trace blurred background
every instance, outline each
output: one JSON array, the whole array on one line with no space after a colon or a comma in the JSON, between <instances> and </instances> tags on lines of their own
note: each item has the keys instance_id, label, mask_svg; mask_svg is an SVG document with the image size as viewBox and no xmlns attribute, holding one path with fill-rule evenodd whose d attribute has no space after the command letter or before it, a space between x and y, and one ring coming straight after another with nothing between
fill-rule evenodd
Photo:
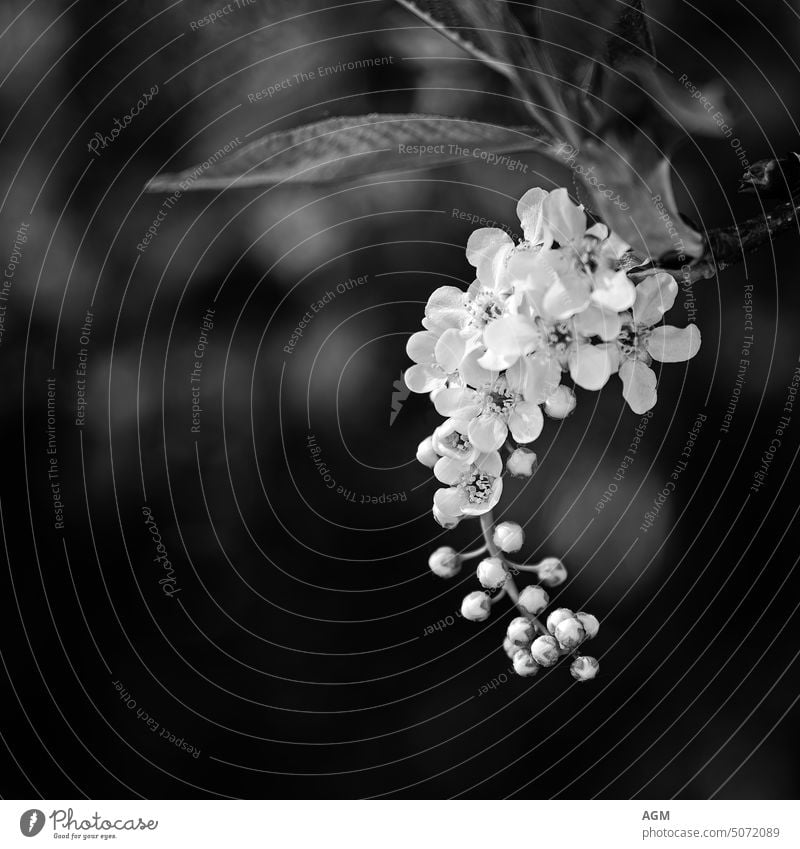
<instances>
[{"instance_id":1,"label":"blurred background","mask_svg":"<svg viewBox=\"0 0 800 849\"><path fill-rule=\"evenodd\" d=\"M515 201L529 187L573 186L570 172L529 154L514 171L478 160L339 186L184 193L178 198L142 193L148 178L203 162L225 146L330 116L388 112L444 114L514 124L523 120L503 81L391 2L372 0L328 6L313 2L32 2L5 0L0 7L0 140L3 398L2 569L2 795L6 797L426 797L791 798L798 794L797 460L800 405L781 424L799 357L798 233L790 233L723 275L681 291L669 321L698 323L704 343L696 359L662 369L658 405L646 425L624 405L616 377L600 394L580 391L574 416L547 424L536 448L541 464L533 479L509 483L497 514L526 526L526 557L562 556L571 574L553 601L598 615L601 677L579 687L561 667L530 681L512 676L501 644L511 611L499 610L477 627L454 616L465 593L477 588L470 568L448 583L428 572L427 554L438 545L475 546L475 522L444 533L429 515L434 483L413 452L439 420L427 399L401 390L406 344L434 287L473 281L463 252L474 214L516 230ZM798 4L648 2L659 58L671 72L712 93L722 79L735 138L686 139L675 160L680 208L708 229L761 214L758 199L736 193L743 162L798 149ZM645 518L680 460L693 426L699 434L674 490L646 531ZM753 335L749 367L740 369L742 344ZM771 452L763 484L752 491L765 452ZM619 470L636 436L634 461Z\"/></svg>"}]
</instances>

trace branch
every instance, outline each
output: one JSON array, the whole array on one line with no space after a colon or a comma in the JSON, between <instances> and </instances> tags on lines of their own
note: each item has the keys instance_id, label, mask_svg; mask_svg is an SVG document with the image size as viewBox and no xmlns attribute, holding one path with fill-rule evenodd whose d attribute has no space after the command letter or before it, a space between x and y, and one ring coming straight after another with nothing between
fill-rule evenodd
<instances>
[{"instance_id":1,"label":"branch","mask_svg":"<svg viewBox=\"0 0 800 849\"><path fill-rule=\"evenodd\" d=\"M771 241L775 235L793 226L800 230L800 223L798 219L800 198L795 198L777 206L769 212L729 227L712 230L708 235L706 254L691 267L689 280L693 282L697 280L710 278L732 265L743 261L746 255L756 251Z\"/></svg>"},{"instance_id":2,"label":"branch","mask_svg":"<svg viewBox=\"0 0 800 849\"><path fill-rule=\"evenodd\" d=\"M752 218L734 226L713 231L709 235L705 254L691 271L690 280L707 279L731 265L743 260L746 254L757 250L771 240L773 236L797 223L798 205L800 198L800 155L790 151L786 156L763 159L750 165L740 179L739 192L755 194L764 199L778 199L783 202L772 209L770 213Z\"/></svg>"}]
</instances>

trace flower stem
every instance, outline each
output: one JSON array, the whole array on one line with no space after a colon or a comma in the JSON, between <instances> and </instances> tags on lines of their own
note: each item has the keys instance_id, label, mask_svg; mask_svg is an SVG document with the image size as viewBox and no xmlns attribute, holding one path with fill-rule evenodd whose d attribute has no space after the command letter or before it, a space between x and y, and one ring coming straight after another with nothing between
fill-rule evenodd
<instances>
[{"instance_id":1,"label":"flower stem","mask_svg":"<svg viewBox=\"0 0 800 849\"><path fill-rule=\"evenodd\" d=\"M494 605L501 600L507 595L507 590L505 586L495 596L490 599L490 604Z\"/></svg>"},{"instance_id":2,"label":"flower stem","mask_svg":"<svg viewBox=\"0 0 800 849\"><path fill-rule=\"evenodd\" d=\"M538 573L538 565L530 565L520 564L510 561L506 561L512 570L520 572Z\"/></svg>"},{"instance_id":3,"label":"flower stem","mask_svg":"<svg viewBox=\"0 0 800 849\"><path fill-rule=\"evenodd\" d=\"M493 538L494 524L493 511L490 510L480 516L480 523L486 546L491 556L503 558L502 553L495 544Z\"/></svg>"},{"instance_id":4,"label":"flower stem","mask_svg":"<svg viewBox=\"0 0 800 849\"><path fill-rule=\"evenodd\" d=\"M546 635L548 631L538 618L519 605L519 592L512 575L508 574L503 589L523 616L532 622L539 633ZM502 551L495 545L493 537L494 527L493 510L480 516L481 530L490 556L500 558L507 564Z\"/></svg>"}]
</instances>

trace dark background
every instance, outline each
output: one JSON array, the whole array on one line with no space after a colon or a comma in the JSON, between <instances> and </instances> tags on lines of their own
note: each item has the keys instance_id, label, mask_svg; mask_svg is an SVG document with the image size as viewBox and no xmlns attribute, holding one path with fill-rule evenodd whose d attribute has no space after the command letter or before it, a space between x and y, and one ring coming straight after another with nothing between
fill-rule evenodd
<instances>
[{"instance_id":1,"label":"dark background","mask_svg":"<svg viewBox=\"0 0 800 849\"><path fill-rule=\"evenodd\" d=\"M501 644L509 611L477 627L461 620L427 635L476 585L470 569L448 584L429 574L426 555L439 544L474 545L477 522L443 533L429 515L434 483L412 456L438 419L426 397L410 396L390 426L393 385L407 364L404 346L433 287L472 282L463 249L472 226L453 217L456 208L516 227L515 200L531 186L571 185L571 174L530 156L525 175L475 161L346 186L184 194L145 252L136 249L165 198L141 193L150 176L201 162L231 140L341 114L427 112L515 123L520 117L501 80L388 1L332 5L259 1L195 32L189 24L218 7L196 2L46 3L5 0L0 7L1 257L5 266L21 221L31 227L11 289L2 344L2 670L0 793L6 797L532 797L796 797L798 789L797 459L800 406L796 408L759 493L748 490L773 437L799 356L798 233L789 233L746 262L680 296L669 320L682 327L692 306L704 343L693 362L663 368L658 403L634 462L602 513L594 508L615 474L639 420L623 403L616 377L599 395L581 391L575 416L548 424L536 447L542 465L533 480L509 483L498 514L525 524L529 556L563 555L571 576L556 602L598 614L601 676L578 686L563 667L528 682L509 675ZM799 21L795 3L663 2L649 2L660 60L701 87L725 79L729 112L750 161L797 148ZM676 159L681 207L706 228L760 214L758 200L735 192L742 163L723 136L685 143ZM66 527L56 529L48 478L46 378L56 380L56 443ZM707 415L689 463L650 531L639 532L644 514L667 481L699 413ZM737 380L747 284L753 285L754 346L729 434L719 429ZM190 376L203 313L216 314L203 366L201 432L191 433ZM342 280L366 275L366 283L333 299L313 320L290 356L282 349L309 305ZM92 308L86 426L74 425L80 328ZM141 507L147 504L160 528L180 592L165 597ZM99 157L86 149L156 83L158 95ZM292 74L379 55L393 62L295 83ZM326 488L306 447L313 433L332 479L351 496ZM255 104L246 96L288 77L293 84ZM178 746L151 732L140 710L177 737ZM404 500L362 504L362 497L393 493ZM114 681L137 703L126 708Z\"/></svg>"}]
</instances>

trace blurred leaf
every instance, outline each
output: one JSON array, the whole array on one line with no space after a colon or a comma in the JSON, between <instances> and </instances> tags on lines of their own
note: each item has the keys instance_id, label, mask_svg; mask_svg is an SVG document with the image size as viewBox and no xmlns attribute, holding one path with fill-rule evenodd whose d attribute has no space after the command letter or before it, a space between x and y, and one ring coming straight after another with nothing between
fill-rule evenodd
<instances>
[{"instance_id":1,"label":"blurred leaf","mask_svg":"<svg viewBox=\"0 0 800 849\"><path fill-rule=\"evenodd\" d=\"M447 0L397 0L438 31L511 80L532 102L539 93L564 131L559 135L570 140L566 165L574 158L576 175L582 178L591 196L590 206L642 256L656 259L675 253L694 258L703 254L703 237L684 222L675 206L668 153L681 131L719 129L707 111L674 81L663 81L658 74L653 42L643 0L535 0L531 3L482 2ZM582 142L576 139L573 121L592 130ZM555 92L549 82L550 78L568 83ZM584 88L601 97L599 106L585 95ZM565 162L562 145L557 148Z\"/></svg>"},{"instance_id":2,"label":"blurred leaf","mask_svg":"<svg viewBox=\"0 0 800 849\"><path fill-rule=\"evenodd\" d=\"M630 205L626 211L585 181L592 194L592 205L619 234L641 254L657 260L669 253L683 253L686 257L697 258L704 254L704 238L684 222L677 209L672 188L669 158L679 142L693 134L718 136L720 128L713 115L681 85L639 60L630 59L619 73L609 77L604 97L606 115L597 132L597 137L602 140L602 152L599 143L586 143L584 159L595 167L601 183L611 187ZM710 102L723 103L725 98L720 90L708 88Z\"/></svg>"},{"instance_id":3,"label":"blurred leaf","mask_svg":"<svg viewBox=\"0 0 800 849\"><path fill-rule=\"evenodd\" d=\"M614 69L630 58L654 64L654 47L642 0L536 0L529 5L518 3L511 4L512 11L519 18L525 31L540 40L540 52L546 51L553 72L560 80L585 88L597 89L606 64Z\"/></svg>"},{"instance_id":4,"label":"blurred leaf","mask_svg":"<svg viewBox=\"0 0 800 849\"><path fill-rule=\"evenodd\" d=\"M528 151L546 153L551 151L551 143L537 127L513 128L449 117L403 114L374 114L366 116L335 118L269 134L215 161L208 160L203 164L176 174L159 175L145 186L150 192L273 185L283 183L320 183L349 180L375 174L410 170L441 165L465 159L464 147L491 152Z\"/></svg>"},{"instance_id":5,"label":"blurred leaf","mask_svg":"<svg viewBox=\"0 0 800 849\"><path fill-rule=\"evenodd\" d=\"M505 3L468 0L398 0L398 2L447 38L472 55L506 77L513 80L517 79L518 63L514 57L519 57L525 48L510 36L517 35L524 40L525 35L516 21L507 14Z\"/></svg>"},{"instance_id":6,"label":"blurred leaf","mask_svg":"<svg viewBox=\"0 0 800 849\"><path fill-rule=\"evenodd\" d=\"M624 0L624 8L619 14L614 29L614 33L606 43L605 57L610 65L615 68L620 66L626 59L631 58L644 61L651 66L656 65L654 44L643 0Z\"/></svg>"},{"instance_id":7,"label":"blurred leaf","mask_svg":"<svg viewBox=\"0 0 800 849\"><path fill-rule=\"evenodd\" d=\"M521 95L526 108L539 124L555 136L559 134L556 128L559 124L569 137L569 124L562 119L567 114L559 95L554 89L546 55L542 51L533 49L531 36L511 12L505 0L413 0L396 0L402 5L467 52L510 80ZM546 112L541 110L540 105L546 106Z\"/></svg>"},{"instance_id":8,"label":"blurred leaf","mask_svg":"<svg viewBox=\"0 0 800 849\"><path fill-rule=\"evenodd\" d=\"M627 142L612 138L604 140L603 144L588 142L578 158L585 169L594 169L600 179L583 179L591 195L591 208L642 257L657 260L671 254L683 254L685 259L703 256L704 241L701 235L683 221L677 209L672 186L669 160L650 146L635 137Z\"/></svg>"},{"instance_id":9,"label":"blurred leaf","mask_svg":"<svg viewBox=\"0 0 800 849\"><path fill-rule=\"evenodd\" d=\"M709 83L702 91L695 89L700 96L693 96L691 91L672 78L658 72L656 68L644 66L641 62L630 61L620 72L609 79L603 98L607 117L600 130L615 126L621 132L629 132L631 126L639 127L642 133L669 154L679 141L691 134L715 137L720 135L720 116L724 115L730 120L735 111L728 101L726 88L719 82ZM714 109L707 109L702 98L714 105Z\"/></svg>"}]
</instances>

